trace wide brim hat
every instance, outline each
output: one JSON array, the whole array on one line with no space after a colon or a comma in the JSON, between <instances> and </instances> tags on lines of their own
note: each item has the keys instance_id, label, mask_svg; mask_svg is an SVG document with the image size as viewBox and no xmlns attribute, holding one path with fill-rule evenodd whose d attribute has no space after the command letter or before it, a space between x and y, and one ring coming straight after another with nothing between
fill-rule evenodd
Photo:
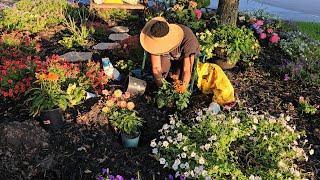
<instances>
[{"instance_id":1,"label":"wide brim hat","mask_svg":"<svg viewBox=\"0 0 320 180\"><path fill-rule=\"evenodd\" d=\"M179 46L183 39L184 33L181 27L175 24L170 24L162 17L156 17L147 22L140 34L140 42L143 48L148 52L152 54L158 55L170 52L171 51ZM162 37L156 37L152 36L150 30L153 24L157 22L160 21L167 23L169 27L169 31L168 34Z\"/></svg>"}]
</instances>

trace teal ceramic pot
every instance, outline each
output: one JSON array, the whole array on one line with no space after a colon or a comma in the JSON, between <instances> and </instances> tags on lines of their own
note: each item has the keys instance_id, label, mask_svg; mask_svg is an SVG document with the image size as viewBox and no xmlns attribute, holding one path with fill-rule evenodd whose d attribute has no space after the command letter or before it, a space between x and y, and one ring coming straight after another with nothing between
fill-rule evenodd
<instances>
[{"instance_id":1,"label":"teal ceramic pot","mask_svg":"<svg viewBox=\"0 0 320 180\"><path fill-rule=\"evenodd\" d=\"M121 137L123 146L126 147L137 147L138 145L141 132L140 131L135 134L137 135L129 136L126 134L122 132L121 133Z\"/></svg>"}]
</instances>

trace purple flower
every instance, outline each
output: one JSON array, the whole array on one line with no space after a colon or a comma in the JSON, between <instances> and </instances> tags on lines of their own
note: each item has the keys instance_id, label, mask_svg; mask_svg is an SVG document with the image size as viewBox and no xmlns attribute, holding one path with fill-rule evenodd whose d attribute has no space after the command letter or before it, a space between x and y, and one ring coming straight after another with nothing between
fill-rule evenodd
<instances>
[{"instance_id":1,"label":"purple flower","mask_svg":"<svg viewBox=\"0 0 320 180\"><path fill-rule=\"evenodd\" d=\"M255 29L259 26L257 24L253 24L249 27L252 29Z\"/></svg>"},{"instance_id":2,"label":"purple flower","mask_svg":"<svg viewBox=\"0 0 320 180\"><path fill-rule=\"evenodd\" d=\"M260 29L260 25L256 25L255 29L257 30Z\"/></svg>"},{"instance_id":3,"label":"purple flower","mask_svg":"<svg viewBox=\"0 0 320 180\"><path fill-rule=\"evenodd\" d=\"M124 179L121 175L117 175L116 178L116 180L124 180Z\"/></svg>"},{"instance_id":4,"label":"purple flower","mask_svg":"<svg viewBox=\"0 0 320 180\"><path fill-rule=\"evenodd\" d=\"M309 64L308 66L308 70L312 69L311 68Z\"/></svg>"},{"instance_id":5,"label":"purple flower","mask_svg":"<svg viewBox=\"0 0 320 180\"><path fill-rule=\"evenodd\" d=\"M107 172L107 169L106 168L102 168L102 172L105 173Z\"/></svg>"},{"instance_id":6,"label":"purple flower","mask_svg":"<svg viewBox=\"0 0 320 180\"><path fill-rule=\"evenodd\" d=\"M135 180L132 176L131 180Z\"/></svg>"},{"instance_id":7,"label":"purple flower","mask_svg":"<svg viewBox=\"0 0 320 180\"><path fill-rule=\"evenodd\" d=\"M292 73L292 78L296 76L294 75L296 74Z\"/></svg>"},{"instance_id":8,"label":"purple flower","mask_svg":"<svg viewBox=\"0 0 320 180\"><path fill-rule=\"evenodd\" d=\"M100 176L96 179L99 180L103 180L105 179L101 176Z\"/></svg>"},{"instance_id":9,"label":"purple flower","mask_svg":"<svg viewBox=\"0 0 320 180\"><path fill-rule=\"evenodd\" d=\"M263 30L260 28L255 31L259 34L263 33Z\"/></svg>"},{"instance_id":10,"label":"purple flower","mask_svg":"<svg viewBox=\"0 0 320 180\"><path fill-rule=\"evenodd\" d=\"M116 178L112 175L110 175L107 177L111 180L114 180Z\"/></svg>"},{"instance_id":11,"label":"purple flower","mask_svg":"<svg viewBox=\"0 0 320 180\"><path fill-rule=\"evenodd\" d=\"M311 76L311 80L314 81L316 78L313 76Z\"/></svg>"},{"instance_id":12,"label":"purple flower","mask_svg":"<svg viewBox=\"0 0 320 180\"><path fill-rule=\"evenodd\" d=\"M286 67L287 66L284 65L280 66L280 69L285 69Z\"/></svg>"},{"instance_id":13,"label":"purple flower","mask_svg":"<svg viewBox=\"0 0 320 180\"><path fill-rule=\"evenodd\" d=\"M170 173L169 178L169 180L173 180L174 179L172 175Z\"/></svg>"},{"instance_id":14,"label":"purple flower","mask_svg":"<svg viewBox=\"0 0 320 180\"><path fill-rule=\"evenodd\" d=\"M285 79L283 80L288 81L290 79L288 75L289 74L285 74Z\"/></svg>"},{"instance_id":15,"label":"purple flower","mask_svg":"<svg viewBox=\"0 0 320 180\"><path fill-rule=\"evenodd\" d=\"M300 68L296 67L292 69L294 71L292 72L297 71L300 70L298 69Z\"/></svg>"},{"instance_id":16,"label":"purple flower","mask_svg":"<svg viewBox=\"0 0 320 180\"><path fill-rule=\"evenodd\" d=\"M181 175L180 178L180 180L185 180L185 179L184 175Z\"/></svg>"}]
</instances>

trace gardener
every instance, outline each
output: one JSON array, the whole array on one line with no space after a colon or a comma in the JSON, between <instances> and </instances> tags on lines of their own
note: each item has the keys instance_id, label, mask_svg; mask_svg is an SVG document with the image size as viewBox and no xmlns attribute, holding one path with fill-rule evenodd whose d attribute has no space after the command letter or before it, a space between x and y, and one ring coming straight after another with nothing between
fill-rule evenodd
<instances>
[{"instance_id":1,"label":"gardener","mask_svg":"<svg viewBox=\"0 0 320 180\"><path fill-rule=\"evenodd\" d=\"M158 87L161 87L162 83L161 80L162 76L166 77L168 74L170 67L172 68L173 74L178 75L179 79L188 84L190 82L195 55L200 53L200 49L198 40L194 34L191 29L183 25L177 24L169 24L164 18L160 17L156 17L147 22L140 35L140 41L142 46L145 50L151 54L152 71L155 82Z\"/></svg>"}]
</instances>

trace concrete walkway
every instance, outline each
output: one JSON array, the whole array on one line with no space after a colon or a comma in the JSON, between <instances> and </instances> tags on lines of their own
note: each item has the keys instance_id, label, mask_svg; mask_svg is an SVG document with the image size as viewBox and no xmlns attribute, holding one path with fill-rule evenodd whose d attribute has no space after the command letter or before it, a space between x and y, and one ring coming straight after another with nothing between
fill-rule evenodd
<instances>
[{"instance_id":1,"label":"concrete walkway","mask_svg":"<svg viewBox=\"0 0 320 180\"><path fill-rule=\"evenodd\" d=\"M262 9L283 19L290 20L310 22L320 22L320 0L240 0L239 6L240 10L248 10L250 11ZM211 0L210 8L217 8L218 4L218 0Z\"/></svg>"}]
</instances>

